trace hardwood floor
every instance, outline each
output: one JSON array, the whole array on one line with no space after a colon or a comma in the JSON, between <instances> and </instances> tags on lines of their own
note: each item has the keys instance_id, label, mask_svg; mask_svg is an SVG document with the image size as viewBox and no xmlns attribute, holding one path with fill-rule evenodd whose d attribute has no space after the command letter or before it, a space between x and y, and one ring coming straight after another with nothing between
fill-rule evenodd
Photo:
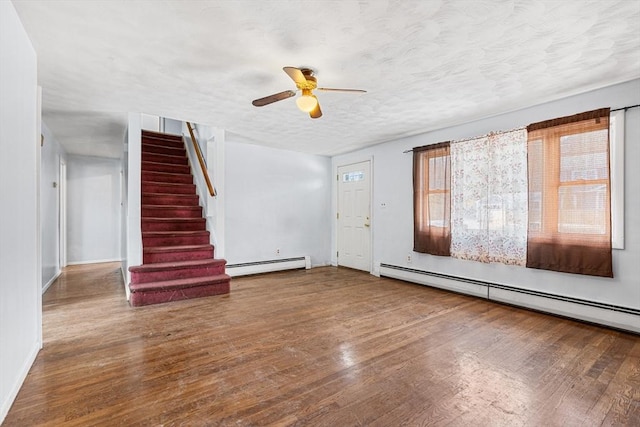
<instances>
[{"instance_id":1,"label":"hardwood floor","mask_svg":"<svg viewBox=\"0 0 640 427\"><path fill-rule=\"evenodd\" d=\"M3 425L9 426L168 425L209 426L363 426L443 426L563 426L640 425L640 337L482 300L340 268L327 267L232 279L231 294L135 308L127 304L118 263L69 267L43 297L44 345Z\"/></svg>"}]
</instances>

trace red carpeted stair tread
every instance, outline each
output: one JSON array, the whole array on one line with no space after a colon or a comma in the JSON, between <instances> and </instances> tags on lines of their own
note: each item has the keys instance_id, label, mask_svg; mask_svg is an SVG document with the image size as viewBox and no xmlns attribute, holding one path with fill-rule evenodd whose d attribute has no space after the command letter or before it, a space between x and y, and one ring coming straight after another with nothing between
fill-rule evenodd
<instances>
[{"instance_id":1,"label":"red carpeted stair tread","mask_svg":"<svg viewBox=\"0 0 640 427\"><path fill-rule=\"evenodd\" d=\"M171 155L178 156L185 156L186 152L185 148L180 148L172 146L162 145L157 144L153 142L143 142L141 146L143 153L151 153Z\"/></svg>"},{"instance_id":2,"label":"red carpeted stair tread","mask_svg":"<svg viewBox=\"0 0 640 427\"><path fill-rule=\"evenodd\" d=\"M207 231L147 231L142 233L143 247L174 246L181 245L193 245L210 243L210 233Z\"/></svg>"},{"instance_id":3,"label":"red carpeted stair tread","mask_svg":"<svg viewBox=\"0 0 640 427\"><path fill-rule=\"evenodd\" d=\"M141 164L142 171L166 172L170 173L190 175L191 174L190 165L179 165L162 163L160 162L142 161L142 166Z\"/></svg>"},{"instance_id":4,"label":"red carpeted stair tread","mask_svg":"<svg viewBox=\"0 0 640 427\"><path fill-rule=\"evenodd\" d=\"M209 235L209 231L203 231L197 230L199 231L155 231L143 232L143 237L151 237L155 236L160 237L173 237L190 236Z\"/></svg>"},{"instance_id":5,"label":"red carpeted stair tread","mask_svg":"<svg viewBox=\"0 0 640 427\"><path fill-rule=\"evenodd\" d=\"M205 277L214 276L225 273L225 267L226 261L217 259L208 259L177 261L147 264L130 268L131 278L131 283L134 284L156 282L199 277Z\"/></svg>"},{"instance_id":6,"label":"red carpeted stair tread","mask_svg":"<svg viewBox=\"0 0 640 427\"><path fill-rule=\"evenodd\" d=\"M142 162L154 162L166 164L181 165L188 165L188 158L185 156L154 153L143 151L142 154Z\"/></svg>"},{"instance_id":7,"label":"red carpeted stair tread","mask_svg":"<svg viewBox=\"0 0 640 427\"><path fill-rule=\"evenodd\" d=\"M225 259L208 259L206 260L194 260L175 262L156 263L130 267L130 272L149 272L171 270L188 268L193 267L206 267L213 266L215 267L227 264Z\"/></svg>"},{"instance_id":8,"label":"red carpeted stair tread","mask_svg":"<svg viewBox=\"0 0 640 427\"><path fill-rule=\"evenodd\" d=\"M143 249L143 253L150 253L171 252L187 251L200 250L205 250L213 248L213 246L209 244L204 244L202 245L183 245L171 246L151 247L147 247Z\"/></svg>"},{"instance_id":9,"label":"red carpeted stair tread","mask_svg":"<svg viewBox=\"0 0 640 427\"><path fill-rule=\"evenodd\" d=\"M163 205L150 205L144 204L141 206L142 212L142 217L184 218L202 218L202 206L185 206Z\"/></svg>"},{"instance_id":10,"label":"red carpeted stair tread","mask_svg":"<svg viewBox=\"0 0 640 427\"><path fill-rule=\"evenodd\" d=\"M144 283L130 284L130 289L132 293L135 292L155 290L180 289L187 288L210 285L210 284L227 282L232 278L226 274L220 274L214 276L190 278Z\"/></svg>"},{"instance_id":11,"label":"red carpeted stair tread","mask_svg":"<svg viewBox=\"0 0 640 427\"><path fill-rule=\"evenodd\" d=\"M159 218L143 217L141 227L143 232L152 231L206 231L206 218L174 218L176 217L168 218Z\"/></svg>"},{"instance_id":12,"label":"red carpeted stair tread","mask_svg":"<svg viewBox=\"0 0 640 427\"><path fill-rule=\"evenodd\" d=\"M201 259L212 259L214 255L214 247L210 244L203 244L199 245L189 245L167 246L147 247L143 248L143 264L192 260Z\"/></svg>"},{"instance_id":13,"label":"red carpeted stair tread","mask_svg":"<svg viewBox=\"0 0 640 427\"><path fill-rule=\"evenodd\" d=\"M154 171L144 171L144 169L141 173L141 179L144 181L149 181L167 183L174 183L193 184L193 178L191 174L177 174L168 172Z\"/></svg>"},{"instance_id":14,"label":"red carpeted stair tread","mask_svg":"<svg viewBox=\"0 0 640 427\"><path fill-rule=\"evenodd\" d=\"M174 146L179 148L183 148L184 144L183 139L181 135L165 134L146 130L142 132L142 142L147 143L151 142L155 144L161 145Z\"/></svg>"},{"instance_id":15,"label":"red carpeted stair tread","mask_svg":"<svg viewBox=\"0 0 640 427\"><path fill-rule=\"evenodd\" d=\"M146 205L150 204L155 205L186 206L199 206L199 199L198 195L155 193L142 193L142 204Z\"/></svg>"},{"instance_id":16,"label":"red carpeted stair tread","mask_svg":"<svg viewBox=\"0 0 640 427\"><path fill-rule=\"evenodd\" d=\"M141 184L142 186L142 194L151 193L155 193L186 194L190 194L192 195L196 193L196 188L195 184L189 183L184 183L162 182L158 181L142 180Z\"/></svg>"}]
</instances>

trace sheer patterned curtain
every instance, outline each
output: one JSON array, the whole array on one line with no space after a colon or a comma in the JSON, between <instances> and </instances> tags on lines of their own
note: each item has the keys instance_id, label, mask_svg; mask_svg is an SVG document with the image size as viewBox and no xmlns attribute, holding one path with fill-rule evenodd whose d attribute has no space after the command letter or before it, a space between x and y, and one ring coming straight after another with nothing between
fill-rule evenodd
<instances>
[{"instance_id":1,"label":"sheer patterned curtain","mask_svg":"<svg viewBox=\"0 0 640 427\"><path fill-rule=\"evenodd\" d=\"M612 264L609 155L609 109L607 108L528 125L529 213L527 267L598 276L613 277Z\"/></svg>"},{"instance_id":2,"label":"sheer patterned curtain","mask_svg":"<svg viewBox=\"0 0 640 427\"><path fill-rule=\"evenodd\" d=\"M436 255L449 256L450 252L450 175L451 171L449 149L449 141L422 147L413 148L414 228L414 251Z\"/></svg>"},{"instance_id":3,"label":"sheer patterned curtain","mask_svg":"<svg viewBox=\"0 0 640 427\"><path fill-rule=\"evenodd\" d=\"M484 262L495 262L522 266L526 265L527 231L527 133L525 128L451 143L452 189L451 222L451 257Z\"/></svg>"}]
</instances>

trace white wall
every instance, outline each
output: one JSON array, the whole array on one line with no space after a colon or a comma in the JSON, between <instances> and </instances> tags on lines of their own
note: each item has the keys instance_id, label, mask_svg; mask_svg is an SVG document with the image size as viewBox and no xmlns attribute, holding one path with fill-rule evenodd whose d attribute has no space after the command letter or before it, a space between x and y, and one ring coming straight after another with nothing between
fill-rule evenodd
<instances>
[{"instance_id":1,"label":"white wall","mask_svg":"<svg viewBox=\"0 0 640 427\"><path fill-rule=\"evenodd\" d=\"M138 113L129 113L128 118L128 128L126 136L126 146L123 158L126 165L124 168L124 178L126 181L126 200L123 200L123 209L126 209L126 223L124 228L126 228L126 253L123 253L123 270L125 278L124 282L127 299L129 299L130 293L128 285L130 281L130 276L129 267L141 265L143 257L141 226L141 148L142 114Z\"/></svg>"},{"instance_id":2,"label":"white wall","mask_svg":"<svg viewBox=\"0 0 640 427\"><path fill-rule=\"evenodd\" d=\"M128 161L129 157L128 146L128 131L125 135L123 142L123 151L121 169L121 204L122 202L120 217L120 247L122 259L121 268L127 299L129 298L129 293L128 289L129 277L128 266L129 268L128 249L128 221L127 217L129 209L128 202L128 187L129 165Z\"/></svg>"},{"instance_id":3,"label":"white wall","mask_svg":"<svg viewBox=\"0 0 640 427\"><path fill-rule=\"evenodd\" d=\"M625 250L613 250L614 279L575 275L496 264L489 264L421 254L413 252L412 179L412 154L402 152L416 146L481 135L492 131L507 130L534 122L577 113L603 107L619 108L640 103L640 79L627 83L494 117L386 143L332 158L334 174L337 166L373 157L373 180L372 221L374 274L381 262L406 267L502 284L554 294L632 308L640 310L640 217L640 169L636 164L640 156L640 108L630 109L626 113L625 174ZM332 220L332 263L335 264L336 228ZM333 219L336 204L332 199ZM412 263L406 262L411 253Z\"/></svg>"},{"instance_id":4,"label":"white wall","mask_svg":"<svg viewBox=\"0 0 640 427\"><path fill-rule=\"evenodd\" d=\"M66 152L55 138L44 122L42 125L42 134L44 138L44 144L40 149L41 155L40 186L41 237L42 263L42 284L43 290L51 284L60 273L61 269L60 260L60 191L61 187L60 174L60 161L66 159Z\"/></svg>"},{"instance_id":5,"label":"white wall","mask_svg":"<svg viewBox=\"0 0 640 427\"><path fill-rule=\"evenodd\" d=\"M67 158L67 204L68 208L67 233L67 256L69 264L73 264L122 260L121 247L121 231L120 227L121 213L121 191L120 172L122 167L120 159L104 158L70 155Z\"/></svg>"},{"instance_id":6,"label":"white wall","mask_svg":"<svg viewBox=\"0 0 640 427\"><path fill-rule=\"evenodd\" d=\"M229 264L270 260L310 255L312 266L329 264L330 237L328 232L331 226L330 218L331 162L329 158L241 143L231 142L228 136L225 148L225 257ZM275 253L280 248L280 254Z\"/></svg>"},{"instance_id":7,"label":"white wall","mask_svg":"<svg viewBox=\"0 0 640 427\"><path fill-rule=\"evenodd\" d=\"M41 346L41 294L39 200L39 159L40 141L36 54L11 2L0 1L0 154L0 226L0 424L5 417Z\"/></svg>"}]
</instances>

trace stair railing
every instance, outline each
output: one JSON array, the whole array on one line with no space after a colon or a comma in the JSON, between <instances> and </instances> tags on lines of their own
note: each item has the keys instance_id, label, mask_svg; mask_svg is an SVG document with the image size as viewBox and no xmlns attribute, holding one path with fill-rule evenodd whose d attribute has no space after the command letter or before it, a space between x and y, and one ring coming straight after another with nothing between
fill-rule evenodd
<instances>
[{"instance_id":1,"label":"stair railing","mask_svg":"<svg viewBox=\"0 0 640 427\"><path fill-rule=\"evenodd\" d=\"M209 193L212 197L216 197L217 193L215 189L210 180L208 172L207 167L202 154L198 143L194 135L194 131L192 126L190 122L186 122L194 148L194 150L198 158L199 163L207 185Z\"/></svg>"}]
</instances>

